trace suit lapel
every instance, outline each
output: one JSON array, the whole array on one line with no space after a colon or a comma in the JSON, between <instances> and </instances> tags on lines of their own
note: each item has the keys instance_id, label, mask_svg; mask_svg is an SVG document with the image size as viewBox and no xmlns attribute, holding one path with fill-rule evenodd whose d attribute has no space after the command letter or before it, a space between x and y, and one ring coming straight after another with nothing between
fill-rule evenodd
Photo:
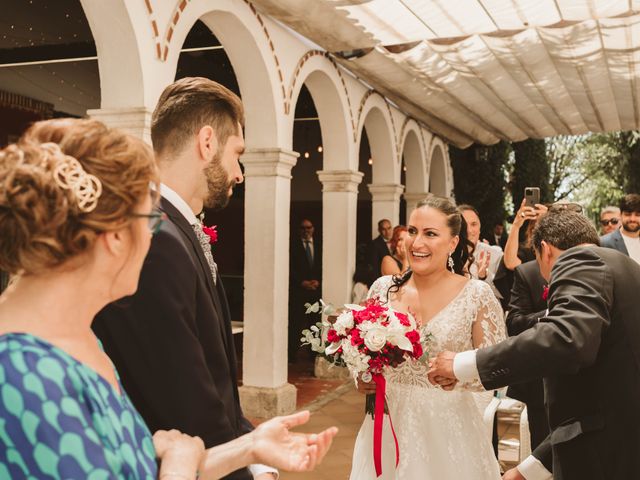
<instances>
[{"instance_id":1,"label":"suit lapel","mask_svg":"<svg viewBox=\"0 0 640 480\"><path fill-rule=\"evenodd\" d=\"M161 198L160 208L182 232L189 242L191 246L191 250L196 256L201 267L199 273L206 283L215 309L219 320L220 327L225 348L228 352L228 341L224 325L225 318L216 286L214 285L210 269L201 246L192 227L181 213L165 198ZM218 275L217 282L220 286L220 279Z\"/></svg>"},{"instance_id":2,"label":"suit lapel","mask_svg":"<svg viewBox=\"0 0 640 480\"><path fill-rule=\"evenodd\" d=\"M619 229L615 231L614 237L617 247L617 249L628 256L629 254L625 243L621 233Z\"/></svg>"}]
</instances>

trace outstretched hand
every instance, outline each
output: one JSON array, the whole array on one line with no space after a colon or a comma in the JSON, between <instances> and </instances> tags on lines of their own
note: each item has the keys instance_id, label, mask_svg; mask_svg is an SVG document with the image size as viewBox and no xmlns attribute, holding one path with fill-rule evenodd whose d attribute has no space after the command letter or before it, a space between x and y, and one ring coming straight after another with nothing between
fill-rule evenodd
<instances>
[{"instance_id":1,"label":"outstretched hand","mask_svg":"<svg viewBox=\"0 0 640 480\"><path fill-rule=\"evenodd\" d=\"M456 353L447 351L441 351L434 359L429 362L428 380L434 385L440 385L443 389L448 391L453 390L458 381L454 374L453 363Z\"/></svg>"},{"instance_id":2,"label":"outstretched hand","mask_svg":"<svg viewBox=\"0 0 640 480\"><path fill-rule=\"evenodd\" d=\"M281 417L276 417L258 426L251 434L253 438L253 453L255 457L255 463L260 463L291 472L300 472L313 470L323 459L329 449L333 439L338 431L337 427L332 427L318 434L294 433L289 430L294 427L305 424L309 420L310 414L307 410L293 415Z\"/></svg>"}]
</instances>

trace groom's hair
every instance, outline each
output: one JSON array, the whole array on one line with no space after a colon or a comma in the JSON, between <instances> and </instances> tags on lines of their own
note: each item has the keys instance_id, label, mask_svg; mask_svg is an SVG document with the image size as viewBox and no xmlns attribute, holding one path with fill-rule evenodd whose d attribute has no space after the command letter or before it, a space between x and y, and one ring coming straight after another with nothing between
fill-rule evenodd
<instances>
[{"instance_id":1,"label":"groom's hair","mask_svg":"<svg viewBox=\"0 0 640 480\"><path fill-rule=\"evenodd\" d=\"M537 223L532 236L532 245L538 253L541 249L541 244L543 240L548 243L561 250L565 250L583 244L592 244L599 245L599 237L595 228L587 218L580 213L568 210L562 210L546 213Z\"/></svg>"},{"instance_id":2,"label":"groom's hair","mask_svg":"<svg viewBox=\"0 0 640 480\"><path fill-rule=\"evenodd\" d=\"M160 97L152 116L151 133L153 147L156 154L174 154L179 152L185 147L186 143L198 133L202 127L208 125L212 127L215 133L220 149L222 149L231 135L237 135L239 131L238 123L244 127L244 111L241 101L237 95L222 85L209 79L201 77L185 77L173 83L165 88Z\"/></svg>"}]
</instances>

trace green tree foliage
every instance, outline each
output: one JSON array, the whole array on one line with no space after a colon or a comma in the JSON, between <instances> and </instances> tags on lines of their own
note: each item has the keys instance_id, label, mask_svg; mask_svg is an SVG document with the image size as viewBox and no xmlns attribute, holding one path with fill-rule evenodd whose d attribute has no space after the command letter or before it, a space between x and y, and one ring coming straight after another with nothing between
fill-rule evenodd
<instances>
[{"instance_id":1,"label":"green tree foliage","mask_svg":"<svg viewBox=\"0 0 640 480\"><path fill-rule=\"evenodd\" d=\"M454 195L458 204L466 203L472 205L479 211L483 227L483 235L486 236L496 222L503 222L505 214L504 205L506 186L506 166L511 146L506 142L501 142L495 145L489 146L474 145L464 150L450 147L450 155L454 178Z\"/></svg>"},{"instance_id":2,"label":"green tree foliage","mask_svg":"<svg viewBox=\"0 0 640 480\"><path fill-rule=\"evenodd\" d=\"M541 192L540 196L543 203L549 202L553 200L549 182L550 174L547 156L545 140L541 139L527 139L527 140L512 143L515 159L514 166L511 178L511 191L513 199L514 209L518 209L524 197L524 189L527 187L539 187Z\"/></svg>"},{"instance_id":3,"label":"green tree foliage","mask_svg":"<svg viewBox=\"0 0 640 480\"><path fill-rule=\"evenodd\" d=\"M638 133L628 131L574 136L560 136L547 139L547 153L550 164L550 182L555 200L565 199L579 203L584 207L591 218L597 220L601 209L609 205L617 205L621 197L626 193L640 191L640 145Z\"/></svg>"}]
</instances>

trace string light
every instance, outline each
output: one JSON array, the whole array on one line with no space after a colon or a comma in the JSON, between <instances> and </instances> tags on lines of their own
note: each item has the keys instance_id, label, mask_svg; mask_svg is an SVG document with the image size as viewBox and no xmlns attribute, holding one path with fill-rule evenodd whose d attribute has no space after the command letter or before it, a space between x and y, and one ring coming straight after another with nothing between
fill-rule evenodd
<instances>
[{"instance_id":1,"label":"string light","mask_svg":"<svg viewBox=\"0 0 640 480\"><path fill-rule=\"evenodd\" d=\"M317 151L320 153L324 152L323 151L323 147L320 145L319 147L318 145Z\"/></svg>"},{"instance_id":2,"label":"string light","mask_svg":"<svg viewBox=\"0 0 640 480\"><path fill-rule=\"evenodd\" d=\"M309 152L305 152L304 154L304 158L307 158L307 160L310 156Z\"/></svg>"},{"instance_id":3,"label":"string light","mask_svg":"<svg viewBox=\"0 0 640 480\"><path fill-rule=\"evenodd\" d=\"M371 158L369 158L368 163L369 165L373 165L373 159Z\"/></svg>"}]
</instances>

